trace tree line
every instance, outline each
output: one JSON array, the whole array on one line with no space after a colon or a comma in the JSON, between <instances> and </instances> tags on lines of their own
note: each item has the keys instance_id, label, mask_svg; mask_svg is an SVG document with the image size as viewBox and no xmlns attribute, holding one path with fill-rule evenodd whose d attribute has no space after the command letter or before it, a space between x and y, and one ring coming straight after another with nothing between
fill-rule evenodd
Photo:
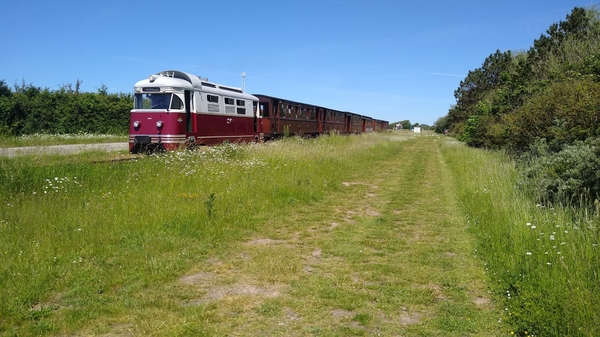
<instances>
[{"instance_id":1,"label":"tree line","mask_svg":"<svg viewBox=\"0 0 600 337\"><path fill-rule=\"evenodd\" d=\"M596 7L583 8L577 6L567 15L565 20L551 25L526 51L495 51L484 60L482 66L469 72L454 93L456 104L450 108L447 115L437 119L435 127L436 131L449 130L449 134L456 137L470 146L507 151L522 163L531 184L537 190L538 198L544 201L567 203L583 198L594 200L600 198L600 163L597 156L600 152L600 41L600 13Z\"/></svg>"},{"instance_id":2,"label":"tree line","mask_svg":"<svg viewBox=\"0 0 600 337\"><path fill-rule=\"evenodd\" d=\"M75 86L67 84L56 90L45 89L23 82L12 87L8 86L5 80L0 80L0 135L15 136L39 133L61 134L72 133L95 133L128 134L129 113L133 105L133 98L132 94L116 93L109 93L104 85L95 92L80 92L81 81L77 81Z\"/></svg>"}]
</instances>

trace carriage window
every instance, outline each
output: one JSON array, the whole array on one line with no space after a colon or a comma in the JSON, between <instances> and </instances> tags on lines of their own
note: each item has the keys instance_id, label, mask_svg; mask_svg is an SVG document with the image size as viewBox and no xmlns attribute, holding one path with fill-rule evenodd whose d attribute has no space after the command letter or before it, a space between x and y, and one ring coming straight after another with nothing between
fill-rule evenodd
<instances>
[{"instance_id":1,"label":"carriage window","mask_svg":"<svg viewBox=\"0 0 600 337\"><path fill-rule=\"evenodd\" d=\"M218 98L220 97L212 95L207 95L207 101L210 102L214 103L218 103Z\"/></svg>"},{"instance_id":2,"label":"carriage window","mask_svg":"<svg viewBox=\"0 0 600 337\"><path fill-rule=\"evenodd\" d=\"M243 100L237 100L237 105L240 106L245 106L245 101Z\"/></svg>"},{"instance_id":3,"label":"carriage window","mask_svg":"<svg viewBox=\"0 0 600 337\"><path fill-rule=\"evenodd\" d=\"M264 117L269 117L269 111L268 104L261 103L260 106L260 114Z\"/></svg>"},{"instance_id":4,"label":"carriage window","mask_svg":"<svg viewBox=\"0 0 600 337\"><path fill-rule=\"evenodd\" d=\"M225 104L232 105L236 104L235 103L235 100L231 98L224 98Z\"/></svg>"},{"instance_id":5,"label":"carriage window","mask_svg":"<svg viewBox=\"0 0 600 337\"><path fill-rule=\"evenodd\" d=\"M246 109L244 108L237 108L237 114L244 115L246 114Z\"/></svg>"}]
</instances>

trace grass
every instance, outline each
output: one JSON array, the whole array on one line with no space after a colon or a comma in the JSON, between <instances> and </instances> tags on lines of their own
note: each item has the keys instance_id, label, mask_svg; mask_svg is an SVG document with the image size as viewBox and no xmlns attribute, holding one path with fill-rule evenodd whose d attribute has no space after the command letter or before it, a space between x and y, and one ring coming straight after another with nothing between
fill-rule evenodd
<instances>
[{"instance_id":1,"label":"grass","mask_svg":"<svg viewBox=\"0 0 600 337\"><path fill-rule=\"evenodd\" d=\"M478 240L477 253L486 264L490 285L504 311L503 319L511 326L514 334L521 336L600 336L600 329L597 323L600 318L600 303L597 299L600 269L600 253L598 249L598 217L570 208L547 208L525 197L526 193L516 188L517 173L514 165L502 154L468 149L450 141L444 148L444 157L454 173L461 206L469 218L469 229Z\"/></svg>"},{"instance_id":2,"label":"grass","mask_svg":"<svg viewBox=\"0 0 600 337\"><path fill-rule=\"evenodd\" d=\"M93 156L0 158L0 315L0 336L72 335L237 336L489 336L525 334L520 321L509 319L517 307L505 309L505 278L497 276L529 255L501 249L512 244L497 238L503 230L489 231L490 239L476 225L487 221L483 215L508 217L513 209L503 210L516 193L489 200L479 184L511 178L512 166L492 154L470 150L442 137L401 132L344 137L336 135L309 140L296 138L256 145L226 144L199 152L175 152L123 162L92 160ZM495 208L469 202L469 190L482 202L491 202ZM509 265L492 261L494 248ZM487 190L496 190L495 185L484 184ZM467 170L464 165L481 165ZM529 221L541 226L541 219Z\"/></svg>"},{"instance_id":3,"label":"grass","mask_svg":"<svg viewBox=\"0 0 600 337\"><path fill-rule=\"evenodd\" d=\"M101 134L78 133L80 134L43 134L23 135L18 137L6 136L0 135L0 147L14 147L37 146L62 145L69 144L109 143L114 142L127 142L129 136L125 135Z\"/></svg>"}]
</instances>

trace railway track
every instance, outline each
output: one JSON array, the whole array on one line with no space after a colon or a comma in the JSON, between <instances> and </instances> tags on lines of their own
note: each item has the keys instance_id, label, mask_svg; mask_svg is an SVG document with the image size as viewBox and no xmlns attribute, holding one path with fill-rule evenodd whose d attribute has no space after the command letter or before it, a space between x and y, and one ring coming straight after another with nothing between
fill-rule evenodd
<instances>
[{"instance_id":1,"label":"railway track","mask_svg":"<svg viewBox=\"0 0 600 337\"><path fill-rule=\"evenodd\" d=\"M54 145L48 146L30 146L22 147L0 148L0 156L9 158L27 155L54 154L65 155L79 153L89 151L103 151L107 152L120 151L124 151L128 150L128 143L124 142L119 143L107 143L85 144Z\"/></svg>"}]
</instances>

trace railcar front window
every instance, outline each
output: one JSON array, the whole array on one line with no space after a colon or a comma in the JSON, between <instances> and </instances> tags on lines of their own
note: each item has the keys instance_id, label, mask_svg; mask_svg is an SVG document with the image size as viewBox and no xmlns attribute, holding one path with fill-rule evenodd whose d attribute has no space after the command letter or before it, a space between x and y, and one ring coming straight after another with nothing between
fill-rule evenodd
<instances>
[{"instance_id":1,"label":"railcar front window","mask_svg":"<svg viewBox=\"0 0 600 337\"><path fill-rule=\"evenodd\" d=\"M136 94L134 99L135 103L135 109L168 109L171 101L171 94L155 93L151 94Z\"/></svg>"}]
</instances>

